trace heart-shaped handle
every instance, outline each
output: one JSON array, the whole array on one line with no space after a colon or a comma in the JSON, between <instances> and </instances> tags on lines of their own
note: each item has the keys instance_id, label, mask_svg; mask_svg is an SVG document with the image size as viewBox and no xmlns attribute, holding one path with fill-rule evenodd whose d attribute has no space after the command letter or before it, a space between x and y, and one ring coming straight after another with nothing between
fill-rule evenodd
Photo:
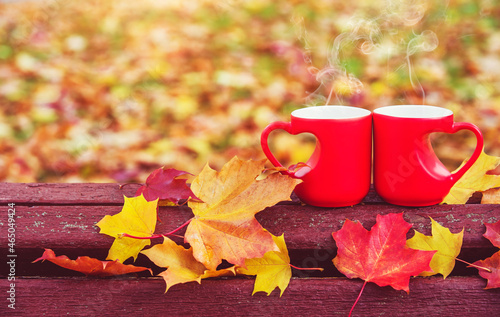
<instances>
[{"instance_id":1,"label":"heart-shaped handle","mask_svg":"<svg viewBox=\"0 0 500 317\"><path fill-rule=\"evenodd\" d=\"M482 134L477 126L473 124L464 122L457 122L453 124L451 133L455 133L461 130L465 129L470 131L474 133L477 139L477 144L475 149L470 159L466 163L466 164L457 171L451 175L451 179L453 183L456 183L469 169L476 161L480 155L483 150L484 142Z\"/></svg>"},{"instance_id":2,"label":"heart-shaped handle","mask_svg":"<svg viewBox=\"0 0 500 317\"><path fill-rule=\"evenodd\" d=\"M278 121L270 124L264 129L261 135L261 146L265 155L275 167L284 167L275 157L270 150L268 144L268 136L272 131L277 129L281 129L291 134L293 134L291 131L291 123ZM284 171L283 173L288 174L286 175L294 176L294 172Z\"/></svg>"}]
</instances>

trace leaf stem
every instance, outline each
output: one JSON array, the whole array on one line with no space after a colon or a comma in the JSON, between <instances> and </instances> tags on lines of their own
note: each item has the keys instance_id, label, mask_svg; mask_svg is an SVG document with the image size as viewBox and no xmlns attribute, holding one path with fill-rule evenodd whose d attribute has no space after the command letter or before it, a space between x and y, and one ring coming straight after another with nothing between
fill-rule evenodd
<instances>
[{"instance_id":1,"label":"leaf stem","mask_svg":"<svg viewBox=\"0 0 500 317\"><path fill-rule=\"evenodd\" d=\"M153 239L163 237L165 236L160 234L155 234L151 236L145 237L141 237L135 236L125 233L121 234L121 237L126 237L136 239Z\"/></svg>"},{"instance_id":2,"label":"leaf stem","mask_svg":"<svg viewBox=\"0 0 500 317\"><path fill-rule=\"evenodd\" d=\"M173 235L180 230L185 227L191 222L193 218L191 218L179 227L175 229L174 230L164 234L153 234L152 236L146 237L141 237L135 236L125 233L121 234L121 237L126 237L136 239L153 239L163 237L165 237L169 235Z\"/></svg>"},{"instance_id":3,"label":"leaf stem","mask_svg":"<svg viewBox=\"0 0 500 317\"><path fill-rule=\"evenodd\" d=\"M295 269L300 270L311 270L322 271L325 269L321 268L303 268L295 266L291 264L289 264L289 266Z\"/></svg>"},{"instance_id":4,"label":"leaf stem","mask_svg":"<svg viewBox=\"0 0 500 317\"><path fill-rule=\"evenodd\" d=\"M460 259L458 258L456 258L456 260L466 264L472 267L486 271L490 273L491 273L493 272L489 269L485 267L479 266L468 262Z\"/></svg>"},{"instance_id":5,"label":"leaf stem","mask_svg":"<svg viewBox=\"0 0 500 317\"><path fill-rule=\"evenodd\" d=\"M348 316L350 317L354 309L360 298L367 283L366 281L365 281L359 294L357 298L350 311Z\"/></svg>"}]
</instances>

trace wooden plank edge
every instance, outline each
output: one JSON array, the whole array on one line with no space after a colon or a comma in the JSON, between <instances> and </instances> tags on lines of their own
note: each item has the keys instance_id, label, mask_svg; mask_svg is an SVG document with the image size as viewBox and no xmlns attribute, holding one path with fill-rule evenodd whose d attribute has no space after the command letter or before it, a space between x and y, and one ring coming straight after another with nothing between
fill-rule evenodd
<instances>
[{"instance_id":1,"label":"wooden plank edge","mask_svg":"<svg viewBox=\"0 0 500 317\"><path fill-rule=\"evenodd\" d=\"M5 204L14 203L20 205L52 204L57 205L80 204L123 204L124 200L122 196L133 197L141 184L129 184L122 186L117 183L5 183L0 183L0 193L2 193L0 200L0 204Z\"/></svg>"},{"instance_id":2,"label":"wooden plank edge","mask_svg":"<svg viewBox=\"0 0 500 317\"><path fill-rule=\"evenodd\" d=\"M370 205L332 209L295 205L270 207L257 214L257 218L264 228L277 235L284 233L289 249L331 249L334 244L331 234L341 228L346 219L357 220L368 230L375 224L377 214L402 213L406 221L413 224L412 228L426 235L431 235L431 217L455 233L464 229L464 247L491 247L491 243L482 236L486 229L483 223L493 223L500 220L500 206L480 205L435 206L423 208L409 208L394 206ZM112 215L120 212L122 206L15 206L16 248L97 248L110 245L114 238L100 234L95 224L106 215ZM181 207L162 207L159 211L159 217L163 221L157 224L156 233L168 232L176 228L194 216L187 206ZM0 226L6 226L8 222L7 215L8 206L0 206L0 214L6 215L0 219ZM7 246L8 236L3 234L0 238L0 245Z\"/></svg>"},{"instance_id":3,"label":"wooden plank edge","mask_svg":"<svg viewBox=\"0 0 500 317\"><path fill-rule=\"evenodd\" d=\"M106 279L84 278L15 278L15 310L8 311L16 316L35 315L61 315L82 316L97 315L104 316L120 314L136 315L193 316L219 316L223 314L230 314L234 316L267 316L272 315L285 316L316 316L347 315L363 284L359 279L350 280L345 278L313 278L307 279L293 278L281 298L277 289L269 296L261 292L251 296L255 279L233 278L203 280L201 284L191 283L173 286L165 295L165 282L158 278L118 278ZM500 311L500 289L484 290L485 280L478 277L451 277L444 280L438 277L414 278L410 280L410 293L368 283L354 312L354 316L379 315L418 316L423 315L436 316L493 316ZM0 314L5 315L8 302L4 302L0 308ZM10 287L6 280L2 280L2 290Z\"/></svg>"},{"instance_id":4,"label":"wooden plank edge","mask_svg":"<svg viewBox=\"0 0 500 317\"><path fill-rule=\"evenodd\" d=\"M11 203L31 205L36 204L52 204L56 205L79 204L123 204L123 196L133 197L141 184L96 183L14 183L0 182L0 192L2 195L0 198L0 204L6 204ZM362 204L385 204L384 200L377 194L372 185L369 192L364 198ZM469 199L468 204L479 204L481 200L482 194L477 192ZM299 199L294 193L291 197L291 202L285 202L285 204L301 204Z\"/></svg>"},{"instance_id":5,"label":"wooden plank edge","mask_svg":"<svg viewBox=\"0 0 500 317\"><path fill-rule=\"evenodd\" d=\"M141 185L137 184L99 183L14 183L0 182L0 192L3 194L0 198L0 204L5 203L28 204L54 204L58 205L75 204L119 204L123 203L123 196L131 197L135 196L136 191ZM369 192L362 201L364 203L385 203L372 187ZM285 203L300 204L299 198L293 193L290 201Z\"/></svg>"}]
</instances>

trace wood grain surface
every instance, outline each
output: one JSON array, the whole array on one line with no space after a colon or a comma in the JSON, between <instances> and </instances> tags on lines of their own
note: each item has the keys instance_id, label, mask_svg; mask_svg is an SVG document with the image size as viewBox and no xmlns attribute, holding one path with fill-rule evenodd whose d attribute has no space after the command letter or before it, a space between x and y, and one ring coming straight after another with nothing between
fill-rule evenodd
<instances>
[{"instance_id":1,"label":"wood grain surface","mask_svg":"<svg viewBox=\"0 0 500 317\"><path fill-rule=\"evenodd\" d=\"M292 194L292 200L268 208L256 215L264 227L274 234L284 234L293 264L305 267L323 266L326 271L309 273L294 270L293 278L282 298L276 290L269 296L258 294L251 296L254 279L239 277L205 280L200 285L193 283L174 286L166 295L164 280L145 273L118 278L88 278L79 273L63 269L49 262L30 263L43 253L43 248L53 249L58 256L64 254L74 259L78 256L88 255L104 260L114 239L101 234L95 224L106 215L112 215L121 211L124 196L132 197L140 185L134 184L121 187L117 184L22 184L0 183L0 228L0 253L5 260L8 242L6 232L8 204L15 203L16 237L16 311L8 310L13 315L49 315L96 316L122 314L138 316L158 315L169 316L217 316L224 314L239 316L306 316L347 315L361 288L363 281L346 279L336 270L331 261L336 256L336 246L331 234L341 228L346 219L360 221L367 230L376 223L376 214L403 213L405 220L413 224L413 228L430 236L431 217L455 233L464 230L464 241L461 258L470 262L488 257L498 250L484 236L485 224L500 221L500 206L475 204L457 205L439 205L419 208L403 207L385 204L372 189L362 204L340 208L321 208L303 205ZM478 276L476 271L459 262L450 277L413 278L410 284L410 294L369 283L353 316L496 316L500 310L500 290L483 290L487 282ZM189 207L159 207L158 233L171 231L194 216ZM155 275L165 269L156 267L141 254L135 264L151 267ZM6 264L2 264L0 279L2 294L8 289ZM1 317L7 310L7 301L0 306ZM414 235L411 229L407 237Z\"/></svg>"},{"instance_id":2,"label":"wood grain surface","mask_svg":"<svg viewBox=\"0 0 500 317\"><path fill-rule=\"evenodd\" d=\"M355 300L363 284L362 280L351 280L344 278L293 278L281 299L277 290L269 296L261 292L251 296L253 285L253 279L235 278L211 280L205 280L200 284L194 283L175 285L164 295L165 285L161 278L130 278L100 279L78 278L32 278L19 280L17 285L18 307L13 315L22 316L63 316L111 316L256 316L346 316ZM439 277L415 278L410 281L410 293L395 290L389 287L379 287L372 283L367 284L364 292L352 316L497 316L500 309L500 289L483 291L484 281L478 277L451 277L445 280Z\"/></svg>"}]
</instances>

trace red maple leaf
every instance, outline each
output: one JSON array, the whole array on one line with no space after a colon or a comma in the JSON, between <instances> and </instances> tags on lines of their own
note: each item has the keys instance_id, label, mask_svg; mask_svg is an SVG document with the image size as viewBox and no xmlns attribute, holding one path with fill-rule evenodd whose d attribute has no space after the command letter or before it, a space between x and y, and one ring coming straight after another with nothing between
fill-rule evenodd
<instances>
[{"instance_id":1,"label":"red maple leaf","mask_svg":"<svg viewBox=\"0 0 500 317\"><path fill-rule=\"evenodd\" d=\"M153 272L148 268L131 265L126 265L116 261L101 261L97 259L88 257L88 256L79 257L75 260L69 259L66 255L56 256L54 252L50 249L45 249L44 254L39 258L32 262L34 262L46 260L65 268L83 273L86 275L99 276L112 276L149 270L151 274Z\"/></svg>"},{"instance_id":2,"label":"red maple leaf","mask_svg":"<svg viewBox=\"0 0 500 317\"><path fill-rule=\"evenodd\" d=\"M177 179L177 177L188 174L191 175L190 173L184 171L180 171L172 168L168 169L160 168L152 172L148 177L145 184L136 191L136 196L143 195L147 201L153 201L157 199L162 200L167 200L177 205L180 200L191 198L200 201L194 194L186 183L186 179Z\"/></svg>"},{"instance_id":3,"label":"red maple leaf","mask_svg":"<svg viewBox=\"0 0 500 317\"><path fill-rule=\"evenodd\" d=\"M356 304L367 282L373 282L380 286L385 286L389 285L395 289L409 291L409 282L410 276L415 276L424 271L432 271L429 264L436 251L426 251L410 249L406 245L406 234L412 225L404 221L402 213L398 214L377 215L376 223L369 232L358 222L346 221L340 230L332 234L338 248L337 255L332 261L338 270L349 278L362 278L365 282L351 312Z\"/></svg>"},{"instance_id":4,"label":"red maple leaf","mask_svg":"<svg viewBox=\"0 0 500 317\"><path fill-rule=\"evenodd\" d=\"M500 220L495 223L491 224L487 223L485 223L485 225L487 229L484 235L483 236L489 240L493 245L499 248L500 248Z\"/></svg>"},{"instance_id":5,"label":"red maple leaf","mask_svg":"<svg viewBox=\"0 0 500 317\"><path fill-rule=\"evenodd\" d=\"M484 289L499 288L500 286L500 250L490 257L484 260L480 260L473 263L472 265L479 269L479 275L484 278L488 280L487 285ZM495 223L491 224L486 223L485 225L487 229L483 236L489 240L495 246L500 248L500 220Z\"/></svg>"},{"instance_id":6,"label":"red maple leaf","mask_svg":"<svg viewBox=\"0 0 500 317\"><path fill-rule=\"evenodd\" d=\"M500 250L490 257L484 260L480 260L473 263L473 266L485 268L483 269L479 269L479 275L488 281L485 289L500 288Z\"/></svg>"}]
</instances>

